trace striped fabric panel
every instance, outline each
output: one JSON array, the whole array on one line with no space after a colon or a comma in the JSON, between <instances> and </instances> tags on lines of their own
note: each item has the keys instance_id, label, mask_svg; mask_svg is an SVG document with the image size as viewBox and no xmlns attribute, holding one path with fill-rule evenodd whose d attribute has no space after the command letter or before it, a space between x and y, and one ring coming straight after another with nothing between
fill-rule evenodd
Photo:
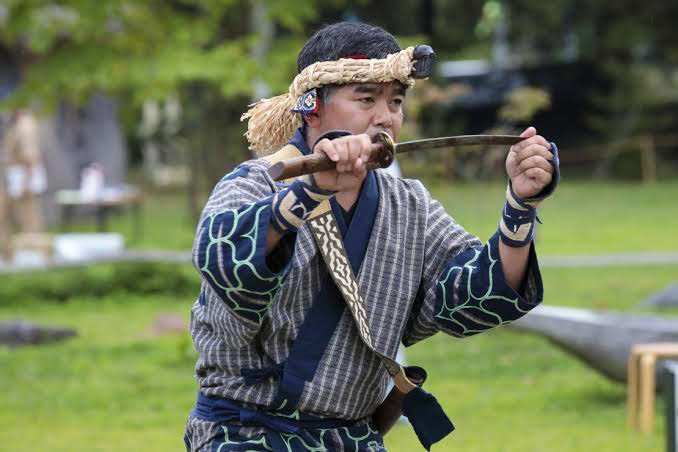
<instances>
[{"instance_id":1,"label":"striped fabric panel","mask_svg":"<svg viewBox=\"0 0 678 452\"><path fill-rule=\"evenodd\" d=\"M403 342L408 346L433 335L441 329L440 324L436 321L434 311L436 296L436 285L443 270L450 260L468 248L482 245L479 239L466 231L454 221L438 201L430 199L430 209L427 217L425 254L428 258L424 265L420 289L424 295L424 300L418 311L412 313L411 323L403 338ZM447 330L448 334L455 335L453 331Z\"/></svg>"},{"instance_id":2,"label":"striped fabric panel","mask_svg":"<svg viewBox=\"0 0 678 452\"><path fill-rule=\"evenodd\" d=\"M482 247L470 248L453 258L446 266L436 286L435 319L443 329L457 336L468 337L497 326L504 325L521 317L541 302L541 279L538 273L533 246L531 249L528 273L532 277L527 279L527 284L522 293L518 293L508 286L503 277L502 265L499 254L499 233L497 233Z\"/></svg>"}]
</instances>

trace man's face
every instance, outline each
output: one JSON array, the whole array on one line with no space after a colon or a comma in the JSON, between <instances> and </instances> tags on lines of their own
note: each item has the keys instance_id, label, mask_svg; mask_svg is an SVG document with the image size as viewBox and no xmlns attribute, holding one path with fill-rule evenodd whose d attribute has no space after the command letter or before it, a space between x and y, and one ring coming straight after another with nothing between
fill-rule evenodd
<instances>
[{"instance_id":1,"label":"man's face","mask_svg":"<svg viewBox=\"0 0 678 452\"><path fill-rule=\"evenodd\" d=\"M404 86L398 82L388 83L370 83L342 85L333 89L326 103L320 103L318 114L319 118L319 133L338 129L350 131L354 134L366 133L372 137L381 131L387 132L397 141L403 120L403 106L406 90Z\"/></svg>"}]
</instances>

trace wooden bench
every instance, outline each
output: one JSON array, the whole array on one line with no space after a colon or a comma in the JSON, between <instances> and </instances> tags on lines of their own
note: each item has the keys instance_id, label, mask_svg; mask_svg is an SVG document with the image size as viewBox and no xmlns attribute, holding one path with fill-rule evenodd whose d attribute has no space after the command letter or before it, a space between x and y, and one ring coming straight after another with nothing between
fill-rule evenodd
<instances>
[{"instance_id":1,"label":"wooden bench","mask_svg":"<svg viewBox=\"0 0 678 452\"><path fill-rule=\"evenodd\" d=\"M661 343L636 344L632 347L628 362L628 399L629 421L630 427L645 432L651 432L653 424L655 401L655 368L657 360L664 359L678 358L678 342L665 342Z\"/></svg>"},{"instance_id":2,"label":"wooden bench","mask_svg":"<svg viewBox=\"0 0 678 452\"><path fill-rule=\"evenodd\" d=\"M80 190L60 190L54 195L61 214L61 231L70 231L72 224L75 210L79 208L89 208L94 209L98 232L108 232L108 218L112 210L129 207L132 209L133 221L133 241L139 241L142 232L141 207L143 203L143 195L137 188L130 186L123 187L104 187L96 197L85 197Z\"/></svg>"}]
</instances>

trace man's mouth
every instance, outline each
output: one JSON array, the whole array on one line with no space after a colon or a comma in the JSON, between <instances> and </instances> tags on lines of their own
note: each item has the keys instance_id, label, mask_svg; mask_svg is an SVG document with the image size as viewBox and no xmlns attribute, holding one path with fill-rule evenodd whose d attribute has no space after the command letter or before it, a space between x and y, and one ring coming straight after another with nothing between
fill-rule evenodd
<instances>
[{"instance_id":1,"label":"man's mouth","mask_svg":"<svg viewBox=\"0 0 678 452\"><path fill-rule=\"evenodd\" d=\"M388 129L380 129L378 130L368 134L372 142L375 143L377 139L378 141L378 134L382 132L386 132L389 136L393 136L392 130Z\"/></svg>"}]
</instances>

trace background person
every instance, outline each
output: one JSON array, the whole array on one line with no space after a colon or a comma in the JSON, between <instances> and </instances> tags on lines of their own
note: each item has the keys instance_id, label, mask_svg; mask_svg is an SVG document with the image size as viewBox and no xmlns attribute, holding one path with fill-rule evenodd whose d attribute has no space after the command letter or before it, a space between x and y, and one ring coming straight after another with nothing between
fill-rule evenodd
<instances>
[{"instance_id":1,"label":"background person","mask_svg":"<svg viewBox=\"0 0 678 452\"><path fill-rule=\"evenodd\" d=\"M29 110L19 110L14 114L6 131L4 141L4 146L6 157L6 177L9 213L15 225L15 233L41 233L45 231L45 224L42 209L42 195L47 189L46 174L40 140L38 122L34 115Z\"/></svg>"}]
</instances>

